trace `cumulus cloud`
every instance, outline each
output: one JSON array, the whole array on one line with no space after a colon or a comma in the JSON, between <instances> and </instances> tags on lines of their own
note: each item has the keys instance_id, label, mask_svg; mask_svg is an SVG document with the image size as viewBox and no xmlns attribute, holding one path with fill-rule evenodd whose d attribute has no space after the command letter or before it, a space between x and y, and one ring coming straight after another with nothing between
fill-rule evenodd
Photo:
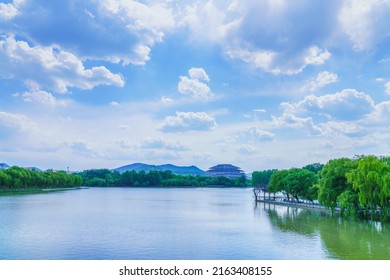
<instances>
[{"instance_id":1,"label":"cumulus cloud","mask_svg":"<svg viewBox=\"0 0 390 280\"><path fill-rule=\"evenodd\" d=\"M322 71L324 72L320 72L315 78L310 80L303 88L303 90L315 91L329 84L334 83L338 81L338 77L337 74L326 71Z\"/></svg>"},{"instance_id":2,"label":"cumulus cloud","mask_svg":"<svg viewBox=\"0 0 390 280\"><path fill-rule=\"evenodd\" d=\"M341 26L352 42L353 46L356 50L363 50L369 48L382 39L388 36L388 17L390 10L390 1L374 0L370 1L360 0L345 0L341 9L340 10L338 15Z\"/></svg>"},{"instance_id":3,"label":"cumulus cloud","mask_svg":"<svg viewBox=\"0 0 390 280\"><path fill-rule=\"evenodd\" d=\"M174 6L166 1L105 0L84 0L62 1L29 0L18 15L16 24L9 23L7 27L14 34L22 34L36 43L42 45L58 45L84 59L86 58L103 60L115 63L143 65L150 59L152 47L157 43L162 41L165 34L174 29L175 25L175 19L172 11ZM7 12L8 17L12 16L15 12ZM17 7L14 3L13 7Z\"/></svg>"},{"instance_id":4,"label":"cumulus cloud","mask_svg":"<svg viewBox=\"0 0 390 280\"><path fill-rule=\"evenodd\" d=\"M24 4L25 0L15 0L11 2L13 3L6 3L0 2L0 20L10 20L20 14L20 10L19 9L22 4Z\"/></svg>"},{"instance_id":5,"label":"cumulus cloud","mask_svg":"<svg viewBox=\"0 0 390 280\"><path fill-rule=\"evenodd\" d=\"M354 120L359 119L373 111L375 105L373 99L368 95L362 92L359 92L354 89L344 89L343 91L332 94L328 94L320 96L311 95L307 96L301 101L294 103L282 103L281 105L284 110L284 112L297 115L315 114L316 115L324 116L329 119L335 118L341 120Z\"/></svg>"},{"instance_id":6,"label":"cumulus cloud","mask_svg":"<svg viewBox=\"0 0 390 280\"><path fill-rule=\"evenodd\" d=\"M55 106L57 102L55 97L50 93L43 90L38 90L34 91L28 92L23 93L23 100L27 102L37 102L43 104L49 105L51 106Z\"/></svg>"},{"instance_id":7,"label":"cumulus cloud","mask_svg":"<svg viewBox=\"0 0 390 280\"><path fill-rule=\"evenodd\" d=\"M176 112L176 116L170 116L166 117L163 124L158 128L164 132L173 132L194 131L211 130L216 128L217 125L215 119L207 114L206 112Z\"/></svg>"},{"instance_id":8,"label":"cumulus cloud","mask_svg":"<svg viewBox=\"0 0 390 280\"><path fill-rule=\"evenodd\" d=\"M254 67L270 73L293 75L302 72L307 66L324 64L331 56L330 52L323 46L327 39L334 31L335 15L339 6L338 1L331 0L326 3L316 1L310 2L300 0L292 2L286 1L257 1L253 0L245 1L214 1L204 0L187 6L187 13L183 20L184 24L190 29L192 37L220 44L229 58L240 60ZM322 10L319 15L317 10Z\"/></svg>"},{"instance_id":9,"label":"cumulus cloud","mask_svg":"<svg viewBox=\"0 0 390 280\"><path fill-rule=\"evenodd\" d=\"M167 140L161 137L156 137L158 138L150 138L142 141L140 145L141 149L159 149L177 151L183 151L188 149L186 146L177 141L173 141Z\"/></svg>"},{"instance_id":10,"label":"cumulus cloud","mask_svg":"<svg viewBox=\"0 0 390 280\"><path fill-rule=\"evenodd\" d=\"M103 66L99 66L86 69L83 63L78 57L71 53L54 46L44 47L39 45L31 46L26 42L17 40L12 36L8 36L0 39L0 75L5 78L16 78L22 80L29 80L34 81L42 87L50 89L58 93L66 93L70 87L76 87L82 89L91 89L100 85L107 85L124 86L124 81L121 75L111 73L108 69Z\"/></svg>"},{"instance_id":11,"label":"cumulus cloud","mask_svg":"<svg viewBox=\"0 0 390 280\"><path fill-rule=\"evenodd\" d=\"M11 139L13 141L11 146L16 144L20 142L24 144L30 137L38 132L37 124L32 120L28 117L22 114L11 113L0 111L0 142ZM10 145L6 141L5 145Z\"/></svg>"},{"instance_id":12,"label":"cumulus cloud","mask_svg":"<svg viewBox=\"0 0 390 280\"><path fill-rule=\"evenodd\" d=\"M210 99L213 95L209 87L203 81L209 82L209 78L205 70L201 68L191 68L188 72L188 77L184 76L180 76L180 80L178 84L178 91L182 94L186 94L190 95L195 98L199 99L206 100Z\"/></svg>"},{"instance_id":13,"label":"cumulus cloud","mask_svg":"<svg viewBox=\"0 0 390 280\"><path fill-rule=\"evenodd\" d=\"M97 1L100 10L101 16L106 16L115 21L119 19L120 23L125 26L128 36L132 37L134 41L132 50L133 56L126 55L125 53L112 56L111 60L119 60L126 64L143 64L150 59L150 51L152 46L157 42L161 42L166 32L173 29L175 25L175 21L171 8L162 1L158 1L147 3L142 3L138 1L116 0Z\"/></svg>"},{"instance_id":14,"label":"cumulus cloud","mask_svg":"<svg viewBox=\"0 0 390 280\"><path fill-rule=\"evenodd\" d=\"M292 114L286 113L284 112L282 115L277 117L273 116L272 125L273 127L278 128L282 128L287 127L302 130L311 135L318 135L323 133L322 128L317 125L314 122L312 117L299 117Z\"/></svg>"},{"instance_id":15,"label":"cumulus cloud","mask_svg":"<svg viewBox=\"0 0 390 280\"><path fill-rule=\"evenodd\" d=\"M196 68L192 67L188 72L189 76L189 78L199 80L209 81L210 80L209 77L206 72L203 68Z\"/></svg>"},{"instance_id":16,"label":"cumulus cloud","mask_svg":"<svg viewBox=\"0 0 390 280\"><path fill-rule=\"evenodd\" d=\"M24 115L18 114L9 113L0 111L0 123L3 127L7 127L15 129L22 131L28 131L36 126L36 124L30 119Z\"/></svg>"},{"instance_id":17,"label":"cumulus cloud","mask_svg":"<svg viewBox=\"0 0 390 280\"><path fill-rule=\"evenodd\" d=\"M390 95L390 81L388 81L385 85L385 92Z\"/></svg>"},{"instance_id":18,"label":"cumulus cloud","mask_svg":"<svg viewBox=\"0 0 390 280\"><path fill-rule=\"evenodd\" d=\"M387 127L390 120L390 101L385 101L376 105L373 111L370 115L368 115L366 120L366 124L370 125L375 124L385 124Z\"/></svg>"},{"instance_id":19,"label":"cumulus cloud","mask_svg":"<svg viewBox=\"0 0 390 280\"><path fill-rule=\"evenodd\" d=\"M238 134L237 137L240 142L256 143L272 141L274 138L274 133L260 129L256 127L251 127L245 131Z\"/></svg>"},{"instance_id":20,"label":"cumulus cloud","mask_svg":"<svg viewBox=\"0 0 390 280\"><path fill-rule=\"evenodd\" d=\"M256 68L259 68L266 72L269 72L276 75L282 74L289 75L294 75L300 73L309 65L320 65L325 63L331 56L330 51L321 49L317 46L312 46L304 50L299 54L292 58L288 58L285 53L278 52L271 50L265 50L253 48L235 46L226 50L226 54L233 59L238 59L252 65Z\"/></svg>"},{"instance_id":21,"label":"cumulus cloud","mask_svg":"<svg viewBox=\"0 0 390 280\"><path fill-rule=\"evenodd\" d=\"M354 122L340 122L328 121L330 122L323 123L321 126L322 129L324 134L328 136L332 136L345 135L351 137L359 137L365 135L367 132L365 128L358 124Z\"/></svg>"}]
</instances>

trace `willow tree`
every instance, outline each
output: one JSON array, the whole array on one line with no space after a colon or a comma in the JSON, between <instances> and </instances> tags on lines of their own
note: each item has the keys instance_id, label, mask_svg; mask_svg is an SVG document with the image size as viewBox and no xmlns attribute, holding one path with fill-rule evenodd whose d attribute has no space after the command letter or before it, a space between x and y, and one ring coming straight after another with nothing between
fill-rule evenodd
<instances>
[{"instance_id":1,"label":"willow tree","mask_svg":"<svg viewBox=\"0 0 390 280\"><path fill-rule=\"evenodd\" d=\"M351 189L351 185L348 181L346 177L347 173L354 169L355 163L353 160L346 158L342 158L338 159L330 160L322 169L319 173L319 178L317 186L318 190L318 201L326 207L331 209L333 215L338 202L338 197L344 192Z\"/></svg>"},{"instance_id":2,"label":"willow tree","mask_svg":"<svg viewBox=\"0 0 390 280\"><path fill-rule=\"evenodd\" d=\"M371 209L371 219L373 216L373 212L379 208L381 213L382 219L386 219L390 208L390 166L386 160L378 158L374 156L365 156L358 159L356 168L346 174L348 181L352 186L354 190L358 191L358 195L359 203L365 207Z\"/></svg>"}]
</instances>

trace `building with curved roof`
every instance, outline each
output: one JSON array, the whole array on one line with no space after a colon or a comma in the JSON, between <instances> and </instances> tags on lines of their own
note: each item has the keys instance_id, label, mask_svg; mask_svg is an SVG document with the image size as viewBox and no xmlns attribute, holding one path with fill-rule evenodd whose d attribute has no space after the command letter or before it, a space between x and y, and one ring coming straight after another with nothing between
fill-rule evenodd
<instances>
[{"instance_id":1,"label":"building with curved roof","mask_svg":"<svg viewBox=\"0 0 390 280\"><path fill-rule=\"evenodd\" d=\"M211 177L221 177L234 178L238 178L245 175L244 171L243 171L238 167L231 164L219 164L217 165L209 168L208 172L207 170L207 175Z\"/></svg>"}]
</instances>

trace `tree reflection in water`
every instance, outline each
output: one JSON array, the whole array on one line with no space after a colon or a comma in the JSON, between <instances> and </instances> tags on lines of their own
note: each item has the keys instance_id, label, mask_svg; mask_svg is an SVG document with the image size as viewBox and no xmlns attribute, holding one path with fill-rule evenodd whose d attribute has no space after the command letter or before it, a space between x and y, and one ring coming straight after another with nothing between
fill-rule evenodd
<instances>
[{"instance_id":1,"label":"tree reflection in water","mask_svg":"<svg viewBox=\"0 0 390 280\"><path fill-rule=\"evenodd\" d=\"M309 237L320 236L322 242L328 253L330 258L338 259L361 260L390 260L390 228L389 224L383 224L376 222L347 219L339 217L332 217L324 212L299 208L282 206L271 204L259 203L256 208L260 211L259 206L266 212L273 227L284 232L292 232Z\"/></svg>"}]
</instances>

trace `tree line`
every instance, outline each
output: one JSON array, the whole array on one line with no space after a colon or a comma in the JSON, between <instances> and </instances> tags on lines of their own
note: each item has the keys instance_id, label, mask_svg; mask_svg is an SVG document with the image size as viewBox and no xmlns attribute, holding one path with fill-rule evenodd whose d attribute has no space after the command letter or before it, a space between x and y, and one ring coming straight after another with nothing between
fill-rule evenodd
<instances>
[{"instance_id":1,"label":"tree line","mask_svg":"<svg viewBox=\"0 0 390 280\"><path fill-rule=\"evenodd\" d=\"M281 192L285 194L287 198L299 201L301 199L312 201L316 200L322 205L331 210L333 215L337 206L340 210L342 215L355 217L361 215L367 218L379 217L383 220L387 219L390 213L390 157L362 156L357 156L353 159L345 158L334 159L323 165L317 163L306 166L302 168L293 168L286 170L273 170L257 171L252 174L252 182L254 186L266 188L268 192L273 193Z\"/></svg>"},{"instance_id":2,"label":"tree line","mask_svg":"<svg viewBox=\"0 0 390 280\"><path fill-rule=\"evenodd\" d=\"M77 173L83 180L83 185L88 186L99 186L103 187L110 186L124 186L147 187L153 186L178 187L186 186L199 187L213 186L230 187L243 187L247 186L247 180L245 176L242 176L238 178L214 177L186 175L177 175L168 170L162 171L153 170L148 172L142 171L137 172L133 170L121 173L117 171L113 171L108 169L92 169Z\"/></svg>"},{"instance_id":3,"label":"tree line","mask_svg":"<svg viewBox=\"0 0 390 280\"><path fill-rule=\"evenodd\" d=\"M42 172L23 168L15 166L4 170L0 170L0 188L10 190L17 189L50 188L64 188L80 186L82 183L82 179L80 176L73 174L69 174L64 171L48 171Z\"/></svg>"}]
</instances>

